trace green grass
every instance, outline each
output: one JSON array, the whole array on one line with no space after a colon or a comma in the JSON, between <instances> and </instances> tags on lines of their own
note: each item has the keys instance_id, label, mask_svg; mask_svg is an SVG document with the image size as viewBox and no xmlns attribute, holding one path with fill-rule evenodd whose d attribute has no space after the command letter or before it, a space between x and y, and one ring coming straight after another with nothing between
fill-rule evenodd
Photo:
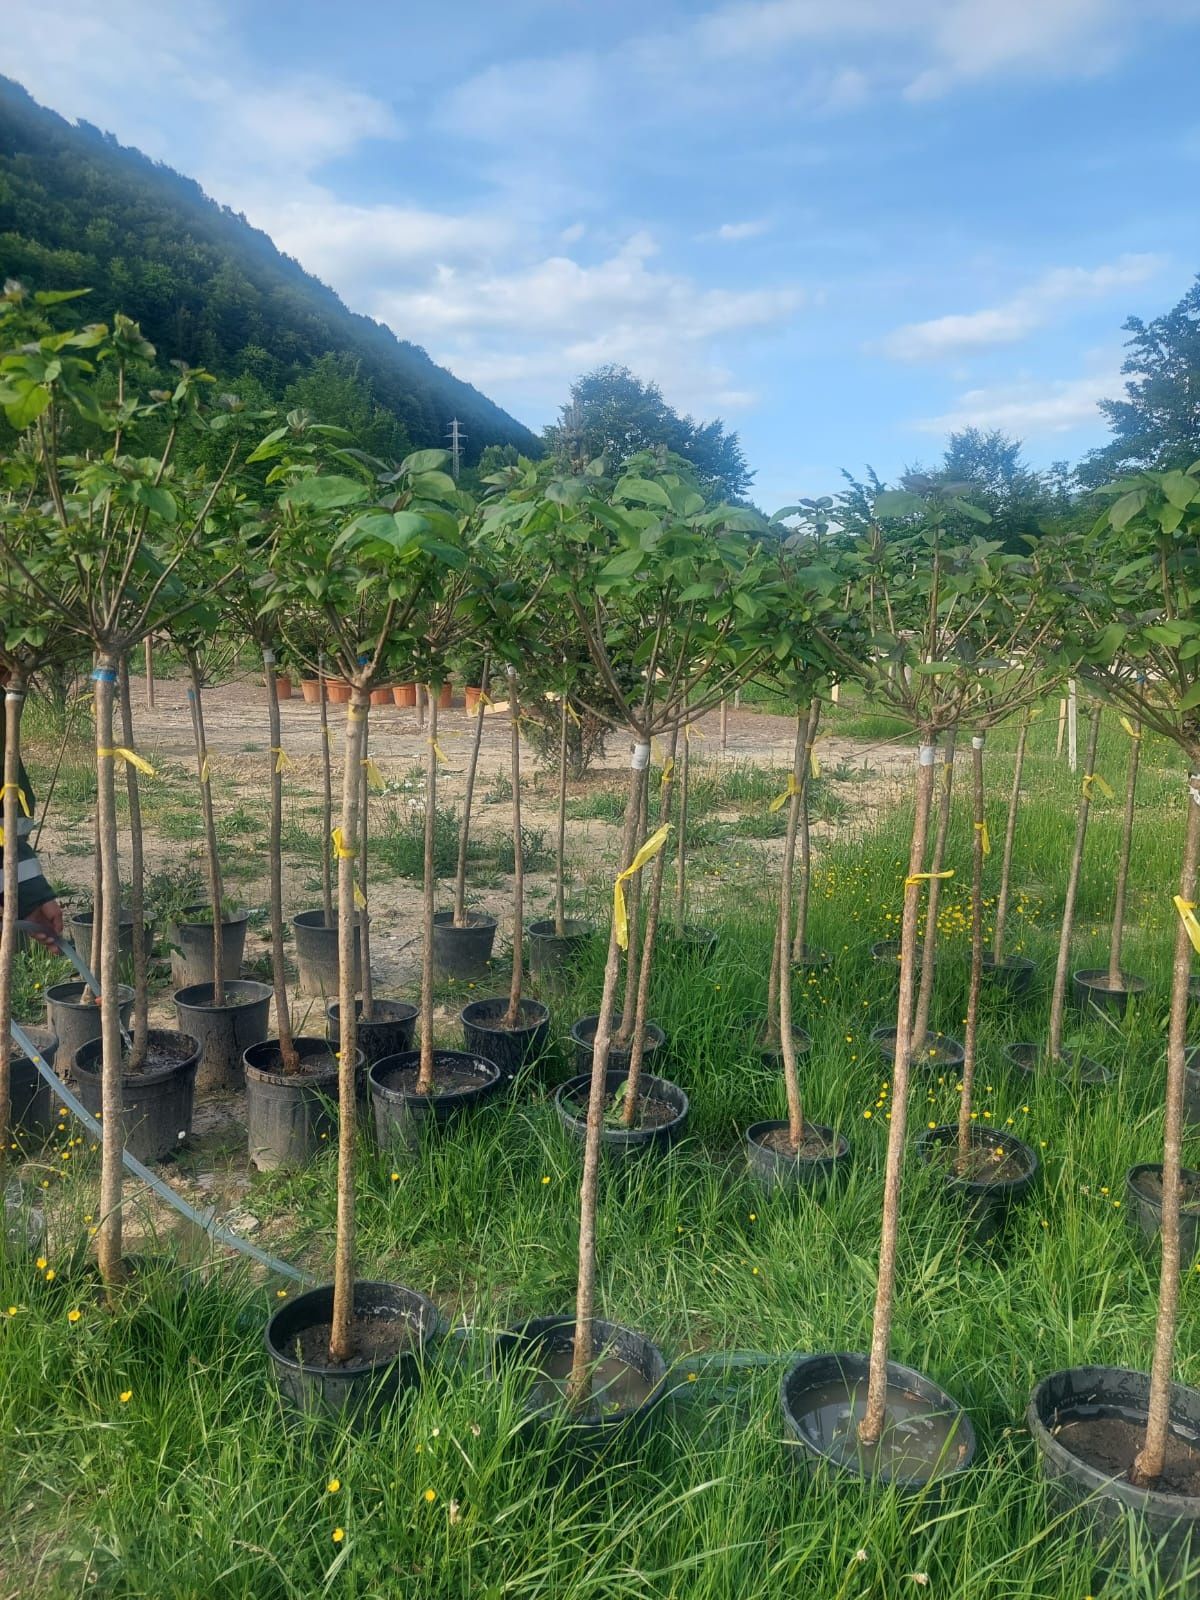
<instances>
[{"instance_id":1,"label":"green grass","mask_svg":"<svg viewBox=\"0 0 1200 1600\"><path fill-rule=\"evenodd\" d=\"M599 1302L606 1314L651 1334L679 1365L680 1399L646 1446L579 1479L558 1471L554 1439L520 1434L518 1384L486 1370L486 1331L572 1303L579 1153L557 1124L551 1089L572 1071L565 1032L600 999L602 950L553 1005L553 1052L523 1092L432 1140L414 1158L362 1144L358 1241L361 1269L430 1292L450 1321L475 1331L429 1365L422 1387L365 1434L286 1419L271 1390L260 1338L276 1292L223 1261L187 1278L163 1240L160 1262L113 1315L100 1311L84 1261L95 1194L94 1154L53 1144L30 1167L33 1184L49 1183L51 1284L27 1257L0 1260L0 1413L5 1441L0 1594L133 1597L492 1597L496 1600L768 1600L791 1595L888 1600L921 1593L973 1600L1152 1600L1165 1592L1143 1568L1100 1589L1084 1542L1048 1505L1022 1419L1032 1383L1057 1367L1094 1361L1146 1368L1152 1344L1156 1271L1125 1221L1123 1172L1160 1151L1164 1024L1185 791L1180 763L1147 739L1125 964L1152 981L1148 995L1119 1027L1074 1016L1071 1033L1117 1074L1108 1089L1079 1092L1006 1066L1004 1043L1041 1037L1079 780L1054 763L1052 718L1034 727L1010 944L1039 961L1039 984L1028 1002L989 1005L979 1045L978 1120L1016 1133L1040 1153L1043 1179L1001 1248L980 1257L964 1249L962 1216L913 1154L906 1165L893 1355L939 1380L969 1409L979 1436L978 1465L939 1502L801 1482L788 1458L777 1385L788 1352L865 1348L869 1333L890 1075L867 1035L894 1014L894 975L869 960L869 944L896 931L911 814L901 806L869 836L819 856L810 937L836 956L832 973L796 984L797 1019L815 1041L800 1067L809 1114L849 1134L855 1159L844 1185L829 1195L764 1196L748 1182L739 1140L749 1121L784 1114L783 1086L754 1053L742 1017L765 1004L773 876L750 844L714 852L694 870L691 918L720 927L719 951L706 969L658 966L652 1009L671 1041L663 1068L692 1098L690 1133L667 1159L605 1170L599 1222ZM333 1152L303 1171L255 1178L244 1205L265 1222L274 1250L323 1274L329 1267L334 1216ZM970 845L964 763L950 836L934 1022L951 1032L960 1027L969 953L964 896ZM1102 965L1121 804L1099 799L1092 810L1075 965ZM988 754L991 837L985 893L994 896L1012 754L1007 733ZM912 1131L955 1115L956 1078L917 1071L911 1106ZM1176 1373L1186 1381L1200 1373L1200 1272L1184 1280ZM1119 793L1128 740L1113 726L1097 765ZM612 886L606 865L592 862L586 906L602 924ZM720 1352L761 1352L762 1364L723 1373Z\"/></svg>"}]
</instances>

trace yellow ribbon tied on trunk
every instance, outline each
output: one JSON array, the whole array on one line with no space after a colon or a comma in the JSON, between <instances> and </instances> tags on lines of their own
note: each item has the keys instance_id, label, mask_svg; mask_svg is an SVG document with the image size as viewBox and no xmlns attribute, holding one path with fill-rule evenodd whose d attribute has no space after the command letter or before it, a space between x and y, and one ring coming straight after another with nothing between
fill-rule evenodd
<instances>
[{"instance_id":1,"label":"yellow ribbon tied on trunk","mask_svg":"<svg viewBox=\"0 0 1200 1600\"><path fill-rule=\"evenodd\" d=\"M353 859L357 854L357 850L346 844L342 828L338 826L331 829L331 836L334 854L337 859Z\"/></svg>"},{"instance_id":2,"label":"yellow ribbon tied on trunk","mask_svg":"<svg viewBox=\"0 0 1200 1600\"><path fill-rule=\"evenodd\" d=\"M1093 796L1093 789L1098 788L1103 796L1110 800L1114 798L1114 793L1110 785L1102 776L1093 773L1085 775L1082 781L1082 792L1087 799L1091 800Z\"/></svg>"},{"instance_id":3,"label":"yellow ribbon tied on trunk","mask_svg":"<svg viewBox=\"0 0 1200 1600\"><path fill-rule=\"evenodd\" d=\"M99 758L112 758L133 766L139 771L151 777L156 775L155 770L147 760L128 748L122 747L97 747L96 753Z\"/></svg>"},{"instance_id":4,"label":"yellow ribbon tied on trunk","mask_svg":"<svg viewBox=\"0 0 1200 1600\"><path fill-rule=\"evenodd\" d=\"M282 747L269 747L276 758L274 769L275 774L282 774L291 764L290 758Z\"/></svg>"},{"instance_id":5,"label":"yellow ribbon tied on trunk","mask_svg":"<svg viewBox=\"0 0 1200 1600\"><path fill-rule=\"evenodd\" d=\"M624 883L642 869L662 848L671 831L672 824L668 823L661 826L641 847L628 867L619 874L614 883L613 912L614 929L619 947L627 951L629 943L628 917L624 889Z\"/></svg>"},{"instance_id":6,"label":"yellow ribbon tied on trunk","mask_svg":"<svg viewBox=\"0 0 1200 1600\"><path fill-rule=\"evenodd\" d=\"M373 758L368 757L363 760L362 764L365 770L368 785L379 791L383 790L385 786L381 772Z\"/></svg>"},{"instance_id":7,"label":"yellow ribbon tied on trunk","mask_svg":"<svg viewBox=\"0 0 1200 1600\"><path fill-rule=\"evenodd\" d=\"M980 821L974 823L974 829L981 834L982 851L985 856L989 855L991 849L990 836L986 820Z\"/></svg>"},{"instance_id":8,"label":"yellow ribbon tied on trunk","mask_svg":"<svg viewBox=\"0 0 1200 1600\"><path fill-rule=\"evenodd\" d=\"M5 796L9 791L15 793L21 810L26 817L30 817L31 813L26 792L16 783L0 783L0 804Z\"/></svg>"},{"instance_id":9,"label":"yellow ribbon tied on trunk","mask_svg":"<svg viewBox=\"0 0 1200 1600\"><path fill-rule=\"evenodd\" d=\"M672 756L668 756L663 766L660 779L660 793L664 790L671 781L673 776L675 764L675 758Z\"/></svg>"},{"instance_id":10,"label":"yellow ribbon tied on trunk","mask_svg":"<svg viewBox=\"0 0 1200 1600\"><path fill-rule=\"evenodd\" d=\"M356 881L353 886L353 897L355 906L360 910L367 910L367 899L359 883Z\"/></svg>"},{"instance_id":11,"label":"yellow ribbon tied on trunk","mask_svg":"<svg viewBox=\"0 0 1200 1600\"><path fill-rule=\"evenodd\" d=\"M816 746L822 742L827 736L821 733L813 742L807 743L805 747L808 754L810 775L815 780L820 778L821 772L821 764L816 752Z\"/></svg>"},{"instance_id":12,"label":"yellow ribbon tied on trunk","mask_svg":"<svg viewBox=\"0 0 1200 1600\"><path fill-rule=\"evenodd\" d=\"M1174 898L1174 904L1194 949L1200 954L1200 922L1196 915L1196 903L1187 900L1177 894Z\"/></svg>"},{"instance_id":13,"label":"yellow ribbon tied on trunk","mask_svg":"<svg viewBox=\"0 0 1200 1600\"><path fill-rule=\"evenodd\" d=\"M1119 718L1120 725L1130 738L1136 740L1140 740L1142 736L1141 730L1135 726L1131 720L1126 715L1121 715Z\"/></svg>"},{"instance_id":14,"label":"yellow ribbon tied on trunk","mask_svg":"<svg viewBox=\"0 0 1200 1600\"><path fill-rule=\"evenodd\" d=\"M783 791L772 799L768 807L769 813L776 813L792 797L800 793L800 787L793 772L789 774L787 786Z\"/></svg>"},{"instance_id":15,"label":"yellow ribbon tied on trunk","mask_svg":"<svg viewBox=\"0 0 1200 1600\"><path fill-rule=\"evenodd\" d=\"M208 756L205 754L199 773L199 782L206 785L210 780L210 765Z\"/></svg>"},{"instance_id":16,"label":"yellow ribbon tied on trunk","mask_svg":"<svg viewBox=\"0 0 1200 1600\"><path fill-rule=\"evenodd\" d=\"M949 879L955 875L955 869L947 869L936 872L920 872L906 876L904 883L905 887L924 881Z\"/></svg>"}]
</instances>

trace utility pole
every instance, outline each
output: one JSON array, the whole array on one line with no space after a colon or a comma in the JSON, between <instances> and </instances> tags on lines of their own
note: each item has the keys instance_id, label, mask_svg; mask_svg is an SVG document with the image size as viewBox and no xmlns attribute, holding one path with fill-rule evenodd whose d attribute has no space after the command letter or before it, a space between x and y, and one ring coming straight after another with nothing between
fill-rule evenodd
<instances>
[{"instance_id":1,"label":"utility pole","mask_svg":"<svg viewBox=\"0 0 1200 1600\"><path fill-rule=\"evenodd\" d=\"M457 418L452 418L448 435L450 442L452 461L452 475L456 482L460 473L462 446L462 441L468 437L461 429Z\"/></svg>"}]
</instances>

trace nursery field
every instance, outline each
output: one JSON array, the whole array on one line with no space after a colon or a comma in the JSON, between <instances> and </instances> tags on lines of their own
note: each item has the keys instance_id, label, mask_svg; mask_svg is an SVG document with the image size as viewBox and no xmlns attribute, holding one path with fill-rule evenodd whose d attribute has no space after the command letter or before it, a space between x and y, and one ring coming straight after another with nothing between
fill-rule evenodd
<instances>
[{"instance_id":1,"label":"nursery field","mask_svg":"<svg viewBox=\"0 0 1200 1600\"><path fill-rule=\"evenodd\" d=\"M731 713L724 751L716 712L698 719L687 826L688 919L718 936L708 957L663 944L652 972L649 1014L667 1036L648 1067L687 1092L687 1127L664 1155L603 1161L597 1219L596 1314L652 1337L670 1362L670 1396L643 1437L622 1436L586 1464L569 1452L567 1414L529 1428L526 1375L494 1360L493 1335L540 1314L574 1312L582 1148L557 1115L553 1091L575 1071L567 1030L601 1005L605 939L596 939L561 985L526 988L551 1007L549 1045L506 1093L411 1148L359 1124L356 1256L359 1277L404 1284L432 1297L447 1331L425 1350L420 1381L370 1422L297 1416L281 1402L263 1345L264 1322L297 1288L209 1244L128 1179L126 1247L139 1266L109 1304L93 1267L99 1157L68 1117L46 1145L25 1144L16 1170L35 1215L8 1213L18 1238L44 1218L41 1244L0 1254L0 1600L98 1595L121 1600L294 1600L328 1593L360 1600L748 1600L780 1596L1047 1600L1174 1595L1137 1548L1105 1552L1048 1499L1024 1417L1032 1386L1050 1372L1091 1363L1145 1370L1154 1339L1159 1255L1135 1229L1126 1171L1162 1159L1165 1050L1186 785L1178 749L1148 733L1142 738L1122 964L1148 981L1122 1018L1070 1007L1063 1043L1107 1069L1100 1082L1010 1063L1005 1046L1043 1040L1083 772L1055 754L1057 698L1030 723L1013 867L1007 950L1036 964L1028 994L986 985L980 1008L973 1118L1037 1152L1041 1170L999 1235L980 1244L942 1168L922 1162L915 1135L957 1119L961 1081L953 1066L914 1061L889 1356L940 1384L968 1412L979 1442L973 1466L920 1494L803 1472L780 1408L780 1379L795 1352L866 1351L871 1333L893 1062L870 1033L896 1021L897 963L872 958L872 943L898 937L912 831L916 740L849 691L823 711L819 774L807 782L813 852L808 939L833 959L793 975L794 1021L812 1040L798 1061L806 1115L847 1135L851 1157L828 1187L763 1188L747 1170L745 1128L788 1113L782 1071L760 1053L779 886L794 724L770 702ZM199 1098L191 1136L160 1169L175 1190L317 1282L330 1280L334 1258L336 1139L306 1164L258 1173L248 1164L241 1095ZM370 906L375 994L416 1001L419 984L425 735L411 710L371 713ZM253 913L243 973L268 978L266 800L272 767L261 682L236 679L206 693L210 779L228 893ZM158 774L140 784L149 918L156 928L203 889L203 831L184 685L167 678L150 713L135 679L139 748ZM499 917L497 951L485 978L437 986L436 1041L457 1049L464 1001L508 990L513 868L508 716L484 718L467 903ZM90 899L96 767L89 730L70 736L31 700L22 741L41 797L62 757L39 854L65 899ZM606 760L567 791L568 915L609 927L628 769L628 741L614 733ZM1071 967L1106 968L1130 736L1109 709L1101 721ZM971 751L959 742L938 917L933 1033L962 1036L970 965ZM283 885L288 914L320 901L321 731L315 706L283 703ZM556 783L524 757L525 921L551 914ZM440 906L449 905L471 720L458 707L442 714L436 838ZM983 930L989 945L1017 731L1012 720L989 735ZM59 958L26 948L14 971L14 1017L41 1023L44 988L72 972ZM1200 1382L1200 1266L1183 1278L1174 1376ZM173 1025L168 952L160 936L151 968L152 1019ZM296 1033L323 1032L323 997L293 999ZM665 750L654 749L651 790L657 797Z\"/></svg>"}]
</instances>

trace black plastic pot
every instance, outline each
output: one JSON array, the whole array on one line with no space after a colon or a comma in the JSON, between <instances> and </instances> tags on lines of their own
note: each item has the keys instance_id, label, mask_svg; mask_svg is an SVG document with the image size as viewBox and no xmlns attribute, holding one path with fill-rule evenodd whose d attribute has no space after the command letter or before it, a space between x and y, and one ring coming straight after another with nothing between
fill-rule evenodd
<instances>
[{"instance_id":1,"label":"black plastic pot","mask_svg":"<svg viewBox=\"0 0 1200 1600\"><path fill-rule=\"evenodd\" d=\"M144 1163L161 1160L178 1149L191 1131L196 1069L201 1049L199 1040L176 1030L149 1028L149 1044L187 1050L169 1065L137 1076L122 1075L122 1142L125 1149ZM102 1112L102 1040L92 1039L80 1047L75 1056L74 1069L81 1101L94 1116Z\"/></svg>"},{"instance_id":2,"label":"black plastic pot","mask_svg":"<svg viewBox=\"0 0 1200 1600\"><path fill-rule=\"evenodd\" d=\"M1073 991L1076 1002L1086 1009L1090 1008L1123 1018L1130 999L1145 992L1148 985L1146 979L1122 972L1122 986L1115 988L1109 987L1107 969L1085 969L1073 973Z\"/></svg>"},{"instance_id":3,"label":"black plastic pot","mask_svg":"<svg viewBox=\"0 0 1200 1600\"><path fill-rule=\"evenodd\" d=\"M292 919L300 988L310 994L337 995L339 991L338 932L336 920L332 926L326 926L323 909L298 913ZM354 971L353 987L357 990L361 984L361 944L358 922L353 929Z\"/></svg>"},{"instance_id":4,"label":"black plastic pot","mask_svg":"<svg viewBox=\"0 0 1200 1600\"><path fill-rule=\"evenodd\" d=\"M697 966L707 964L715 955L719 942L719 932L699 925L684 924L681 928L668 923L660 929L659 948L664 958Z\"/></svg>"},{"instance_id":5,"label":"black plastic pot","mask_svg":"<svg viewBox=\"0 0 1200 1600\"><path fill-rule=\"evenodd\" d=\"M832 966L833 959L831 954L825 950L808 948L802 957L798 958L794 956L790 957L790 965L793 973L821 973L829 970Z\"/></svg>"},{"instance_id":6,"label":"black plastic pot","mask_svg":"<svg viewBox=\"0 0 1200 1600\"><path fill-rule=\"evenodd\" d=\"M577 1073L590 1075L595 1034L599 1018L597 1014L591 1014L578 1020L572 1025L569 1036L573 1044ZM648 1063L653 1053L665 1044L665 1033L657 1024L647 1021L644 1025L645 1036L643 1060ZM610 1069L619 1069L623 1074L627 1073L631 1050L610 1045L608 1064ZM623 1019L623 1013L614 1013L612 1027L614 1037L619 1030Z\"/></svg>"},{"instance_id":7,"label":"black plastic pot","mask_svg":"<svg viewBox=\"0 0 1200 1600\"><path fill-rule=\"evenodd\" d=\"M10 1113L13 1130L33 1138L42 1138L50 1133L56 1120L52 1092L32 1061L14 1040L11 1044L10 1063ZM33 1046L49 1066L53 1067L59 1046L58 1038L51 1029L27 1026L23 1029Z\"/></svg>"},{"instance_id":8,"label":"black plastic pot","mask_svg":"<svg viewBox=\"0 0 1200 1600\"><path fill-rule=\"evenodd\" d=\"M891 1362L887 1363L889 1413L928 1419L928 1456L923 1462L901 1452L898 1459L879 1461L864 1458L856 1438L856 1424L865 1407L869 1357L858 1353L824 1353L800 1356L787 1371L781 1383L781 1402L785 1424L794 1442L792 1454L798 1468L810 1474L823 1467L842 1477L895 1485L900 1491L918 1491L967 1470L975 1457L976 1441L970 1418L950 1395L916 1370Z\"/></svg>"},{"instance_id":9,"label":"black plastic pot","mask_svg":"<svg viewBox=\"0 0 1200 1600\"><path fill-rule=\"evenodd\" d=\"M1110 1562L1124 1566L1131 1531L1146 1551L1155 1551L1154 1562L1164 1585L1189 1567L1200 1547L1195 1528L1200 1519L1200 1497L1136 1487L1123 1476L1113 1476L1082 1458L1063 1435L1064 1424L1110 1418L1145 1426L1150 1384L1147 1374L1118 1368L1087 1366L1057 1372L1041 1380L1033 1390L1026 1412L1026 1425L1036 1447L1055 1513L1079 1513L1099 1540L1111 1540ZM1194 1447L1200 1443L1200 1391L1172 1383L1169 1408L1169 1427Z\"/></svg>"},{"instance_id":10,"label":"black plastic pot","mask_svg":"<svg viewBox=\"0 0 1200 1600\"><path fill-rule=\"evenodd\" d=\"M776 1150L762 1141L776 1130L789 1128L787 1121L761 1121L748 1127L745 1134L747 1161L751 1177L771 1189L824 1186L848 1169L851 1155L849 1143L845 1136L825 1125L809 1122L807 1128L821 1136L831 1148L827 1154L814 1156L792 1155Z\"/></svg>"},{"instance_id":11,"label":"black plastic pot","mask_svg":"<svg viewBox=\"0 0 1200 1600\"><path fill-rule=\"evenodd\" d=\"M689 1113L688 1097L683 1089L665 1080L643 1072L639 1081L639 1096L666 1102L674 1112L672 1120L653 1127L627 1129L619 1124L605 1123L602 1129L602 1148L620 1156L635 1155L649 1152L664 1153L684 1131ZM571 1079L560 1086L555 1095L555 1107L562 1126L582 1143L586 1139L587 1106L591 1080L591 1072ZM606 1094L614 1094L627 1080L627 1071L610 1068L606 1074Z\"/></svg>"},{"instance_id":12,"label":"black plastic pot","mask_svg":"<svg viewBox=\"0 0 1200 1600\"><path fill-rule=\"evenodd\" d=\"M956 1069L966 1059L963 1045L949 1036L934 1032L926 1035L926 1043L920 1051L912 1051L912 1063L928 1069L947 1068ZM871 1035L872 1042L887 1062L894 1060L896 1044L896 1027L885 1025L873 1029Z\"/></svg>"},{"instance_id":13,"label":"black plastic pot","mask_svg":"<svg viewBox=\"0 0 1200 1600\"><path fill-rule=\"evenodd\" d=\"M870 953L873 960L880 963L893 965L899 971L901 944L900 939L888 939L873 943L870 947ZM919 971L923 960L923 942L917 942L914 952L915 969Z\"/></svg>"},{"instance_id":14,"label":"black plastic pot","mask_svg":"<svg viewBox=\"0 0 1200 1600\"><path fill-rule=\"evenodd\" d=\"M644 1335L600 1319L592 1319L593 1348L598 1352L608 1350L634 1370L650 1390L635 1403L613 1403L610 1408L572 1414L563 1402L548 1401L537 1393L536 1378L526 1402L530 1422L562 1429L567 1448L589 1455L598 1454L618 1437L624 1442L643 1433L668 1391L668 1367L662 1352ZM492 1362L495 1368L524 1362L537 1373L539 1357L552 1353L561 1357L574 1350L575 1319L574 1315L538 1317L500 1335L494 1340Z\"/></svg>"},{"instance_id":15,"label":"black plastic pot","mask_svg":"<svg viewBox=\"0 0 1200 1600\"><path fill-rule=\"evenodd\" d=\"M68 919L67 932L78 953L86 965L94 968L92 954L94 914L91 910L70 913ZM122 907L118 914L119 929L118 940L118 957L131 957L133 948L133 914ZM97 945L96 955L98 960L99 950Z\"/></svg>"},{"instance_id":16,"label":"black plastic pot","mask_svg":"<svg viewBox=\"0 0 1200 1600\"><path fill-rule=\"evenodd\" d=\"M85 1043L100 1038L101 1022L100 1006L83 982L66 982L49 986L46 992L47 1025L59 1040L58 1053L62 1068L68 1071L73 1064L78 1051ZM118 985L119 1013L122 1025L127 1028L132 1014L134 991L126 985Z\"/></svg>"},{"instance_id":17,"label":"black plastic pot","mask_svg":"<svg viewBox=\"0 0 1200 1600\"><path fill-rule=\"evenodd\" d=\"M783 1054L780 1046L766 1043L767 1023L759 1013L745 1012L741 1019L743 1026L751 1036L762 1063L766 1067L773 1070L781 1070L783 1066ZM794 1024L791 1029L796 1056L805 1054L811 1049L812 1039L806 1030Z\"/></svg>"},{"instance_id":18,"label":"black plastic pot","mask_svg":"<svg viewBox=\"0 0 1200 1600\"><path fill-rule=\"evenodd\" d=\"M309 1329L330 1323L332 1317L333 1285L322 1285L286 1301L272 1314L265 1331L265 1343L282 1397L300 1412L337 1415L367 1405L374 1411L393 1401L399 1392L420 1382L424 1352L441 1335L442 1323L434 1304L424 1295L402 1286L359 1279L354 1284L354 1318L400 1317L411 1327L411 1344L396 1354L379 1360L364 1359L333 1367L321 1360L302 1360L296 1349L296 1339Z\"/></svg>"},{"instance_id":19,"label":"black plastic pot","mask_svg":"<svg viewBox=\"0 0 1200 1600\"><path fill-rule=\"evenodd\" d=\"M1126 1212L1130 1224L1139 1230L1146 1244L1157 1247L1161 1231L1162 1213L1161 1196L1153 1193L1145 1181L1153 1176L1162 1181L1162 1163L1143 1163L1128 1168L1125 1181L1127 1205ZM1195 1259L1200 1245L1200 1211L1181 1208L1179 1218L1180 1252L1180 1271L1187 1271ZM1200 1185L1200 1171L1180 1167L1181 1182L1192 1185Z\"/></svg>"},{"instance_id":20,"label":"black plastic pot","mask_svg":"<svg viewBox=\"0 0 1200 1600\"><path fill-rule=\"evenodd\" d=\"M273 992L270 986L255 981L234 979L224 982L225 1003L219 1006L213 1004L214 985L208 981L176 990L173 1000L179 1027L200 1041L201 1053L196 1075L196 1088L202 1092L241 1090L244 1086L243 1056L246 1048L266 1038Z\"/></svg>"},{"instance_id":21,"label":"black plastic pot","mask_svg":"<svg viewBox=\"0 0 1200 1600\"><path fill-rule=\"evenodd\" d=\"M207 906L198 905L185 908L179 919L169 925L166 935L171 948L171 977L177 989L213 982L213 929ZM221 920L222 976L228 980L236 980L240 975L249 913L243 911Z\"/></svg>"},{"instance_id":22,"label":"black plastic pot","mask_svg":"<svg viewBox=\"0 0 1200 1600\"><path fill-rule=\"evenodd\" d=\"M420 1050L402 1052L374 1063L368 1073L378 1141L385 1147L400 1142L414 1150L420 1142L421 1131L428 1123L439 1127L482 1106L497 1090L501 1082L500 1068L490 1059L470 1053L438 1049L434 1050L435 1070L439 1063L469 1075L471 1081L455 1091L420 1094L406 1084L420 1066Z\"/></svg>"},{"instance_id":23,"label":"black plastic pot","mask_svg":"<svg viewBox=\"0 0 1200 1600\"><path fill-rule=\"evenodd\" d=\"M564 933L556 934L554 918L532 922L527 930L531 977L541 986L552 986L562 983L593 941L595 934L591 924L581 919L567 919L564 923Z\"/></svg>"},{"instance_id":24,"label":"black plastic pot","mask_svg":"<svg viewBox=\"0 0 1200 1600\"><path fill-rule=\"evenodd\" d=\"M302 1066L296 1073L283 1072L277 1039L263 1040L249 1047L243 1055L246 1090L246 1117L249 1159L260 1172L304 1163L335 1135L337 1124L338 1066L328 1041L310 1036L297 1036L292 1039ZM359 1050L357 1067L361 1071L363 1053Z\"/></svg>"},{"instance_id":25,"label":"black plastic pot","mask_svg":"<svg viewBox=\"0 0 1200 1600\"><path fill-rule=\"evenodd\" d=\"M1068 1084L1086 1087L1103 1087L1111 1082L1113 1074L1109 1068L1089 1057L1081 1055L1069 1047L1064 1047L1054 1075ZM1012 1044L1004 1048L1005 1058L1013 1065L1032 1077L1049 1068L1043 1047L1036 1043L1026 1041Z\"/></svg>"},{"instance_id":26,"label":"black plastic pot","mask_svg":"<svg viewBox=\"0 0 1200 1600\"><path fill-rule=\"evenodd\" d=\"M538 1060L545 1054L549 1039L550 1013L547 1007L536 1000L523 997L520 1003L521 1025L510 1030L497 1025L507 1012L509 1001L504 997L493 997L473 1002L464 1007L460 1014L466 1051L492 1061L499 1067L504 1085L508 1086L527 1065Z\"/></svg>"},{"instance_id":27,"label":"black plastic pot","mask_svg":"<svg viewBox=\"0 0 1200 1600\"><path fill-rule=\"evenodd\" d=\"M368 1065L412 1048L418 1008L411 1003L393 1000L374 1000L373 1005L374 1016L369 1023L361 1019L362 1001L356 999L357 1043ZM334 1047L340 1043L339 1002L333 1001L326 1006L327 1038Z\"/></svg>"},{"instance_id":28,"label":"black plastic pot","mask_svg":"<svg viewBox=\"0 0 1200 1600\"><path fill-rule=\"evenodd\" d=\"M1040 1162L1036 1152L1019 1140L992 1129L972 1125L969 1139L973 1147L1001 1153L1009 1160L1016 1160L1022 1169L1010 1178L988 1182L959 1177L950 1165L945 1168L944 1177L947 1190L962 1206L970 1221L970 1241L976 1245L986 1244L1002 1232L1013 1208L1026 1198L1038 1177ZM921 1159L927 1164L931 1163L937 1150L957 1144L958 1126L947 1124L924 1130L917 1141Z\"/></svg>"},{"instance_id":29,"label":"black plastic pot","mask_svg":"<svg viewBox=\"0 0 1200 1600\"><path fill-rule=\"evenodd\" d=\"M496 918L481 912L466 912L463 926L454 926L453 910L435 913L432 940L434 972L438 978L471 981L486 975L493 948L497 925Z\"/></svg>"},{"instance_id":30,"label":"black plastic pot","mask_svg":"<svg viewBox=\"0 0 1200 1600\"><path fill-rule=\"evenodd\" d=\"M1017 955L1008 955L998 965L991 956L985 956L983 962L983 978L997 990L1006 991L1010 998L1017 999L1025 997L1031 989L1036 971L1036 964L1028 958Z\"/></svg>"}]
</instances>

